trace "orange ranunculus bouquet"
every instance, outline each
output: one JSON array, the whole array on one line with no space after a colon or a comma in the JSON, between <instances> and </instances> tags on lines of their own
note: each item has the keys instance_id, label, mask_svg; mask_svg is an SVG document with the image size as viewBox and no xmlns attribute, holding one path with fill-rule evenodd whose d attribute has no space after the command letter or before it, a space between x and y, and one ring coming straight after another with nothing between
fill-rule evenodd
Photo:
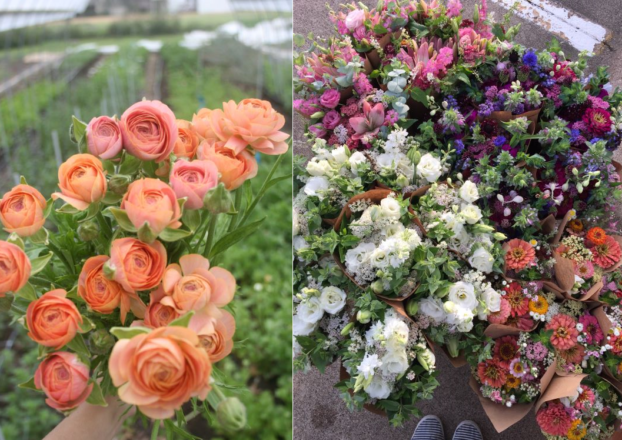
<instances>
[{"instance_id":1,"label":"orange ranunculus bouquet","mask_svg":"<svg viewBox=\"0 0 622 440\"><path fill-rule=\"evenodd\" d=\"M234 344L235 318L230 304L235 301L236 281L229 268L217 266L223 252L255 231L262 221L249 222L250 215L268 188L280 178L274 176L280 157L258 192L254 193L250 181L257 173L256 153L280 155L288 150L287 135L281 131L285 119L265 101L250 99L237 104L231 101L218 110L203 109L190 121L179 120L163 102L142 100L125 111L120 119L101 115L86 124L74 118L70 133L80 152L68 158L58 169L58 190L47 199L24 179L0 199L0 220L9 238L0 242L0 298L10 303L15 325L25 325L29 337L39 345L40 361L33 378L21 386L44 392L49 406L66 413L85 402L106 407L112 395L154 421L154 432L163 425L169 438L179 438L188 419L181 406L192 400L193 416L214 410L219 420L230 420L230 428L243 427L244 408L237 398L224 396L224 374L214 375L218 362L230 354Z\"/></svg>"}]
</instances>

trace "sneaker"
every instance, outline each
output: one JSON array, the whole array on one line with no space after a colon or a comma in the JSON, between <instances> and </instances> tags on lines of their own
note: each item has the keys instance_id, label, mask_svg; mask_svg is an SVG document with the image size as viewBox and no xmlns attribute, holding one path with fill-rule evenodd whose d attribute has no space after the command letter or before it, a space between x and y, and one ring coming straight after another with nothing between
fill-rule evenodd
<instances>
[{"instance_id":1,"label":"sneaker","mask_svg":"<svg viewBox=\"0 0 622 440\"><path fill-rule=\"evenodd\" d=\"M482 434L478 426L474 422L470 421L462 421L456 429L452 440L483 440Z\"/></svg>"},{"instance_id":2,"label":"sneaker","mask_svg":"<svg viewBox=\"0 0 622 440\"><path fill-rule=\"evenodd\" d=\"M411 440L444 440L445 438L444 432L442 424L440 420L437 416L431 415L427 415L421 419L416 428Z\"/></svg>"}]
</instances>

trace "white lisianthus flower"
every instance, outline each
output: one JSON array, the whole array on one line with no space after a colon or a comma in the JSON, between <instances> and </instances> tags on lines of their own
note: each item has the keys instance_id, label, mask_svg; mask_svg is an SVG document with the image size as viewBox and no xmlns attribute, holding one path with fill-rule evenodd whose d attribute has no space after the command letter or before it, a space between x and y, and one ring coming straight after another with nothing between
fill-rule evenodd
<instances>
[{"instance_id":1,"label":"white lisianthus flower","mask_svg":"<svg viewBox=\"0 0 622 440\"><path fill-rule=\"evenodd\" d=\"M482 213L479 207L475 205L471 204L466 204L461 207L460 215L466 222L470 224L474 224L478 222L482 217Z\"/></svg>"},{"instance_id":2,"label":"white lisianthus flower","mask_svg":"<svg viewBox=\"0 0 622 440\"><path fill-rule=\"evenodd\" d=\"M479 247L468 260L469 264L474 268L478 270L487 274L491 273L493 266L494 261L492 256L484 247Z\"/></svg>"},{"instance_id":3,"label":"white lisianthus flower","mask_svg":"<svg viewBox=\"0 0 622 440\"><path fill-rule=\"evenodd\" d=\"M330 184L327 178L320 176L315 176L308 179L306 184L304 188L304 191L307 196L317 196L321 201L324 197L323 193L329 189Z\"/></svg>"},{"instance_id":4,"label":"white lisianthus flower","mask_svg":"<svg viewBox=\"0 0 622 440\"><path fill-rule=\"evenodd\" d=\"M467 332L471 330L473 326L473 322L474 315L471 310L462 307L451 301L446 301L443 305L446 315L446 323L455 328L461 332Z\"/></svg>"},{"instance_id":5,"label":"white lisianthus flower","mask_svg":"<svg viewBox=\"0 0 622 440\"><path fill-rule=\"evenodd\" d=\"M459 195L464 201L468 203L472 203L479 199L479 194L478 189L476 184L469 180L466 180L463 184L459 190Z\"/></svg>"},{"instance_id":6,"label":"white lisianthus flower","mask_svg":"<svg viewBox=\"0 0 622 440\"><path fill-rule=\"evenodd\" d=\"M369 257L369 262L372 267L378 268L382 269L387 267L389 265L389 261L386 254L384 250L380 248L375 248L371 253Z\"/></svg>"},{"instance_id":7,"label":"white lisianthus flower","mask_svg":"<svg viewBox=\"0 0 622 440\"><path fill-rule=\"evenodd\" d=\"M357 272L361 265L368 263L371 254L376 247L373 243L361 243L353 249L351 249L346 252L345 261L346 268L352 273Z\"/></svg>"},{"instance_id":8,"label":"white lisianthus flower","mask_svg":"<svg viewBox=\"0 0 622 440\"><path fill-rule=\"evenodd\" d=\"M347 146L342 146L333 150L331 153L332 156L337 163L342 164L348 161L348 155L346 151Z\"/></svg>"},{"instance_id":9,"label":"white lisianthus flower","mask_svg":"<svg viewBox=\"0 0 622 440\"><path fill-rule=\"evenodd\" d=\"M376 399L384 399L388 398L391 393L391 389L388 383L379 376L374 376L370 384L367 385L364 389L371 398Z\"/></svg>"},{"instance_id":10,"label":"white lisianthus flower","mask_svg":"<svg viewBox=\"0 0 622 440\"><path fill-rule=\"evenodd\" d=\"M388 316L385 320L384 332L383 335L387 343L387 349L394 350L403 349L408 341L409 333L409 329L407 324L396 316Z\"/></svg>"},{"instance_id":11,"label":"white lisianthus flower","mask_svg":"<svg viewBox=\"0 0 622 440\"><path fill-rule=\"evenodd\" d=\"M420 237L415 230L411 229L405 229L401 237L408 245L411 251L415 250L422 242Z\"/></svg>"},{"instance_id":12,"label":"white lisianthus flower","mask_svg":"<svg viewBox=\"0 0 622 440\"><path fill-rule=\"evenodd\" d=\"M381 369L385 375L394 374L398 375L403 373L409 368L409 363L407 358L406 351L402 349L403 350L389 351L381 358L382 365Z\"/></svg>"},{"instance_id":13,"label":"white lisianthus flower","mask_svg":"<svg viewBox=\"0 0 622 440\"><path fill-rule=\"evenodd\" d=\"M442 174L441 162L430 153L426 153L426 154L422 156L416 168L416 172L418 176L424 178L430 183L436 182Z\"/></svg>"},{"instance_id":14,"label":"white lisianthus flower","mask_svg":"<svg viewBox=\"0 0 622 440\"><path fill-rule=\"evenodd\" d=\"M303 320L297 315L293 315L293 327L292 332L294 336L307 336L315 330L317 323L310 323Z\"/></svg>"},{"instance_id":15,"label":"white lisianthus flower","mask_svg":"<svg viewBox=\"0 0 622 440\"><path fill-rule=\"evenodd\" d=\"M355 152L349 157L348 162L350 164L353 174L358 175L358 167L362 164L363 164L367 162L367 160L366 156L362 153L357 151L358 152Z\"/></svg>"},{"instance_id":16,"label":"white lisianthus flower","mask_svg":"<svg viewBox=\"0 0 622 440\"><path fill-rule=\"evenodd\" d=\"M443 307L441 300L435 297L428 297L422 299L419 304L419 313L423 314L423 315L428 317L438 324L444 321L446 316L446 313Z\"/></svg>"},{"instance_id":17,"label":"white lisianthus flower","mask_svg":"<svg viewBox=\"0 0 622 440\"><path fill-rule=\"evenodd\" d=\"M386 171L393 171L397 169L399 163L404 155L400 152L393 152L389 153L385 153L381 154L376 157L376 164L382 169Z\"/></svg>"},{"instance_id":18,"label":"white lisianthus flower","mask_svg":"<svg viewBox=\"0 0 622 440\"><path fill-rule=\"evenodd\" d=\"M381 232L381 234L387 237L392 237L397 235L405 231L405 227L399 222L395 223L393 223L385 227Z\"/></svg>"},{"instance_id":19,"label":"white lisianthus flower","mask_svg":"<svg viewBox=\"0 0 622 440\"><path fill-rule=\"evenodd\" d=\"M314 296L309 298L303 302L298 305L297 310L297 314L299 318L308 323L314 324L322 318L324 314L324 310L320 302L319 298Z\"/></svg>"},{"instance_id":20,"label":"white lisianthus flower","mask_svg":"<svg viewBox=\"0 0 622 440\"><path fill-rule=\"evenodd\" d=\"M306 169L309 174L313 176L318 176L331 175L333 170L330 164L327 160L317 160L313 159L307 164Z\"/></svg>"},{"instance_id":21,"label":"white lisianthus flower","mask_svg":"<svg viewBox=\"0 0 622 440\"><path fill-rule=\"evenodd\" d=\"M380 206L383 217L392 219L399 220L401 216L401 207L398 201L391 197L387 197L381 201Z\"/></svg>"},{"instance_id":22,"label":"white lisianthus flower","mask_svg":"<svg viewBox=\"0 0 622 440\"><path fill-rule=\"evenodd\" d=\"M344 291L334 286L329 286L322 289L320 297L320 303L324 311L330 314L335 314L343 309L346 303L346 299L347 295Z\"/></svg>"},{"instance_id":23,"label":"white lisianthus flower","mask_svg":"<svg viewBox=\"0 0 622 440\"><path fill-rule=\"evenodd\" d=\"M484 302L484 306L480 305L478 309L478 318L485 321L488 315L493 312L498 312L500 309L501 294L493 288L489 286L482 292L481 297L482 301Z\"/></svg>"},{"instance_id":24,"label":"white lisianthus flower","mask_svg":"<svg viewBox=\"0 0 622 440\"><path fill-rule=\"evenodd\" d=\"M415 169L414 165L406 155L402 154L399 161L398 161L396 170L400 173L404 175L409 181L414 177Z\"/></svg>"},{"instance_id":25,"label":"white lisianthus flower","mask_svg":"<svg viewBox=\"0 0 622 440\"><path fill-rule=\"evenodd\" d=\"M372 376L374 376L375 369L381 366L382 362L379 360L378 355L366 353L361 363L357 368L358 372L363 375L365 379L367 379Z\"/></svg>"},{"instance_id":26,"label":"white lisianthus flower","mask_svg":"<svg viewBox=\"0 0 622 440\"><path fill-rule=\"evenodd\" d=\"M387 256L388 264L393 267L396 268L403 264L410 256L410 250L409 246L406 242L395 237L390 237L382 242L379 247L379 249L383 250Z\"/></svg>"},{"instance_id":27,"label":"white lisianthus flower","mask_svg":"<svg viewBox=\"0 0 622 440\"><path fill-rule=\"evenodd\" d=\"M309 248L309 244L307 242L304 238L304 237L298 235L293 238L293 246L295 251L300 251L298 250Z\"/></svg>"},{"instance_id":28,"label":"white lisianthus flower","mask_svg":"<svg viewBox=\"0 0 622 440\"><path fill-rule=\"evenodd\" d=\"M474 286L472 284L461 281L455 283L450 287L448 295L448 300L459 306L464 308L468 310L474 310L478 305L478 300L476 295Z\"/></svg>"},{"instance_id":29,"label":"white lisianthus flower","mask_svg":"<svg viewBox=\"0 0 622 440\"><path fill-rule=\"evenodd\" d=\"M461 217L453 213L448 211L443 213L440 218L445 224L447 228L453 231L455 237L460 237L464 229L464 219Z\"/></svg>"},{"instance_id":30,"label":"white lisianthus flower","mask_svg":"<svg viewBox=\"0 0 622 440\"><path fill-rule=\"evenodd\" d=\"M377 341L382 341L384 338L384 324L380 321L376 321L367 331L365 335L366 339L366 344L369 346L373 345Z\"/></svg>"}]
</instances>

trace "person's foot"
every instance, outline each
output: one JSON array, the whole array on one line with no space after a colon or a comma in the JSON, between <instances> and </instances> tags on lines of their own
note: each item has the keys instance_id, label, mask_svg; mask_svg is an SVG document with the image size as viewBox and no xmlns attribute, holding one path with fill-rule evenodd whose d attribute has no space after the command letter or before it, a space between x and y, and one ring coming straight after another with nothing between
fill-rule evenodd
<instances>
[{"instance_id":1,"label":"person's foot","mask_svg":"<svg viewBox=\"0 0 622 440\"><path fill-rule=\"evenodd\" d=\"M440 420L437 416L431 415L427 415L421 419L416 428L411 440L445 440L444 432L442 424Z\"/></svg>"},{"instance_id":2,"label":"person's foot","mask_svg":"<svg viewBox=\"0 0 622 440\"><path fill-rule=\"evenodd\" d=\"M482 434L478 426L474 422L470 421L464 421L459 424L454 433L452 440L483 440Z\"/></svg>"}]
</instances>

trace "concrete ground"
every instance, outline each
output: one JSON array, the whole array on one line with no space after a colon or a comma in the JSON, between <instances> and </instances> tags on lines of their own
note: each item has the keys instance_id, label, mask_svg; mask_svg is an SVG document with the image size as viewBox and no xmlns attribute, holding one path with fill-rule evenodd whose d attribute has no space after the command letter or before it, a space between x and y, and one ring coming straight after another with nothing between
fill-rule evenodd
<instances>
[{"instance_id":1,"label":"concrete ground","mask_svg":"<svg viewBox=\"0 0 622 440\"><path fill-rule=\"evenodd\" d=\"M294 439L299 440L376 440L380 439L407 440L411 437L418 420L412 420L399 430L391 427L386 419L366 411L351 413L345 407L333 385L338 382L338 364L333 364L323 376L317 370L296 374L294 378ZM532 412L521 421L500 434L496 432L484 413L478 400L468 385L469 370L466 366L459 369L453 368L443 354L439 353L437 358L440 386L436 391L432 401L422 402L419 406L423 414L436 414L443 422L447 439L452 437L454 428L463 420L473 420L481 427L485 440L538 440L543 439ZM613 84L622 87L622 3L618 0L558 0L558 4L611 31L611 37L598 54L590 62L591 66L609 65ZM293 0L294 20L294 32L303 35L313 32L317 36L329 36L332 32L332 25L328 18L326 3L336 10L343 0ZM552 36L547 30L547 24L539 25L517 18L512 20L523 24L518 40L529 47L542 48ZM304 120L296 114L294 118L294 148L296 154L310 155L310 151L304 140ZM489 0L489 10L495 12L495 16L499 21L506 10L498 5L498 0ZM575 57L578 51L562 40L562 45L568 57ZM471 12L475 0L463 0L466 10ZM363 0L370 8L376 4L376 0ZM619 161L622 157L619 149L616 156Z\"/></svg>"}]
</instances>

